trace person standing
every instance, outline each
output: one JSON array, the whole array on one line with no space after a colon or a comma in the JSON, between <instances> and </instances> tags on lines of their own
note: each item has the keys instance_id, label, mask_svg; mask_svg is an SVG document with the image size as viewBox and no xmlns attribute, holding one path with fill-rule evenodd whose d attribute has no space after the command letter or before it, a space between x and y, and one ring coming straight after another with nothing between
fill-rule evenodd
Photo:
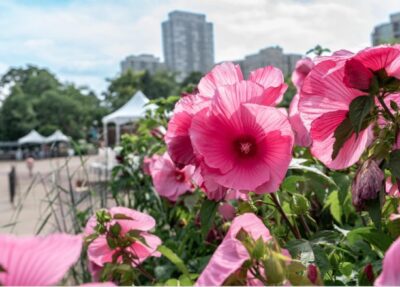
<instances>
[{"instance_id":1,"label":"person standing","mask_svg":"<svg viewBox=\"0 0 400 287\"><path fill-rule=\"evenodd\" d=\"M29 171L29 176L32 177L33 173L34 163L35 161L33 157L31 156L29 156L26 160L26 164Z\"/></svg>"},{"instance_id":2,"label":"person standing","mask_svg":"<svg viewBox=\"0 0 400 287\"><path fill-rule=\"evenodd\" d=\"M16 191L16 170L14 165L13 167L12 165L11 170L9 173L9 182L10 200L11 204L14 204L14 200Z\"/></svg>"}]
</instances>

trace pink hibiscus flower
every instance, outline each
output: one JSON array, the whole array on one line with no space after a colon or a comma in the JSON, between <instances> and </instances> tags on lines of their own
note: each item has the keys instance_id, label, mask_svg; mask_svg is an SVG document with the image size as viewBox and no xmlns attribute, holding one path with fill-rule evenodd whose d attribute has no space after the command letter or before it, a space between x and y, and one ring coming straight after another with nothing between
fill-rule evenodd
<instances>
[{"instance_id":1,"label":"pink hibiscus flower","mask_svg":"<svg viewBox=\"0 0 400 287\"><path fill-rule=\"evenodd\" d=\"M136 258L135 262L132 262L132 266L136 266L151 256L160 256L160 253L156 251L162 240L148 232L155 227L155 219L146 214L124 207L114 207L108 210L112 218L116 215L123 215L124 219L112 219L108 224L110 226L118 223L121 227L121 235L124 235L131 230L140 231L139 235L145 240L146 244L139 241L136 241L129 246L126 250L132 254L134 254ZM106 263L111 262L114 254L120 250L118 249L111 249L108 245L106 235L101 235L88 245L88 257L92 273L94 277L98 277L99 269L103 267ZM86 237L94 233L94 229L97 223L96 215L93 215L88 221L84 233Z\"/></svg>"},{"instance_id":2,"label":"pink hibiscus flower","mask_svg":"<svg viewBox=\"0 0 400 287\"><path fill-rule=\"evenodd\" d=\"M383 261L381 274L377 278L374 283L375 286L396 286L400 285L400 255L399 257L400 251L400 238L394 242L386 252Z\"/></svg>"},{"instance_id":3,"label":"pink hibiscus flower","mask_svg":"<svg viewBox=\"0 0 400 287\"><path fill-rule=\"evenodd\" d=\"M205 76L200 81L198 87L199 93L195 95L184 96L175 106L174 113L168 124L168 130L166 134L165 139L169 153L173 161L180 167L190 164L196 164L196 156L193 151L192 145L188 131L191 125L193 116L205 107L210 105L218 87L235 84L243 80L243 76L239 66L229 62L227 62L216 66ZM271 66L258 69L252 72L248 80L260 86L263 90L262 105L276 106L282 100L283 95L287 88L282 74L280 70Z\"/></svg>"},{"instance_id":4,"label":"pink hibiscus flower","mask_svg":"<svg viewBox=\"0 0 400 287\"><path fill-rule=\"evenodd\" d=\"M143 164L142 166L144 175L145 174L151 176L150 167L159 157L159 155L155 154L150 157L145 156L143 160Z\"/></svg>"},{"instance_id":5,"label":"pink hibiscus flower","mask_svg":"<svg viewBox=\"0 0 400 287\"><path fill-rule=\"evenodd\" d=\"M181 169L175 166L168 153L164 153L164 154L155 160L153 164L150 165L150 171L155 189L160 196L167 198L171 201L175 202L178 198L178 197L187 192L192 190L193 186L191 182L191 176L193 175L195 168L193 165L188 165Z\"/></svg>"},{"instance_id":6,"label":"pink hibiscus flower","mask_svg":"<svg viewBox=\"0 0 400 287\"><path fill-rule=\"evenodd\" d=\"M310 58L306 57L304 58L299 60L296 64L295 69L292 74L291 79L297 90L300 91L303 84L304 80L314 66L313 62Z\"/></svg>"},{"instance_id":7,"label":"pink hibiscus flower","mask_svg":"<svg viewBox=\"0 0 400 287\"><path fill-rule=\"evenodd\" d=\"M291 154L293 143L293 133L286 116L276 108L259 105L264 102L265 91L260 85L247 81L243 81L232 85L218 88L210 109L205 108L194 116L190 130L190 136L195 152L202 158L202 174L212 178L218 184L228 188L247 191L254 191L258 193L275 192L278 188L286 172L291 159Z\"/></svg>"},{"instance_id":8,"label":"pink hibiscus flower","mask_svg":"<svg viewBox=\"0 0 400 287\"><path fill-rule=\"evenodd\" d=\"M309 130L312 141L311 151L314 156L320 160L327 166L332 169L341 169L346 168L357 162L361 155L369 144L372 136L372 131L370 127L360 132L357 138L354 133L345 143L334 160L332 159L333 147L335 140L334 133L338 126L346 119L351 101L357 97L363 95L361 91L349 88L343 83L344 71L344 61L347 59L339 57L320 61L312 70L305 80L300 94L299 109L305 127Z\"/></svg>"},{"instance_id":9,"label":"pink hibiscus flower","mask_svg":"<svg viewBox=\"0 0 400 287\"><path fill-rule=\"evenodd\" d=\"M43 237L18 237L11 235L0 235L0 264L6 271L0 273L0 284L7 286L38 286L57 285L73 265L79 260L83 243L81 235L54 234Z\"/></svg>"},{"instance_id":10,"label":"pink hibiscus flower","mask_svg":"<svg viewBox=\"0 0 400 287\"><path fill-rule=\"evenodd\" d=\"M221 286L228 278L231 275L240 269L245 261L251 258L247 250L243 245L236 237L240 230L242 229L251 237L256 240L261 237L265 242L269 241L271 237L270 233L261 220L255 215L251 213L246 213L235 218L232 222L230 229L221 243L211 258L208 264L200 275L195 285L198 286ZM248 276L247 280L251 283L252 277Z\"/></svg>"}]
</instances>

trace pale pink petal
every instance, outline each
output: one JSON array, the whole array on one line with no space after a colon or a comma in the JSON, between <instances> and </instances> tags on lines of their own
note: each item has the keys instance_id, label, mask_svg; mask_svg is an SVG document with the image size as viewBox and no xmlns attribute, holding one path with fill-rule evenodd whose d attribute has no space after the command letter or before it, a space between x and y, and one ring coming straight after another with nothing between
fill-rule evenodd
<instances>
[{"instance_id":1,"label":"pale pink petal","mask_svg":"<svg viewBox=\"0 0 400 287\"><path fill-rule=\"evenodd\" d=\"M307 147L311 145L311 138L309 134L309 133L305 127L300 115L298 108L299 98L300 98L299 94L296 94L293 98L290 104L289 111L289 120L295 135L295 144L299 146Z\"/></svg>"},{"instance_id":2,"label":"pale pink petal","mask_svg":"<svg viewBox=\"0 0 400 287\"><path fill-rule=\"evenodd\" d=\"M291 79L293 83L298 91L300 90L303 84L305 78L311 70L314 65L313 61L310 58L306 57L301 59L296 63L295 70L293 71Z\"/></svg>"},{"instance_id":3,"label":"pale pink petal","mask_svg":"<svg viewBox=\"0 0 400 287\"><path fill-rule=\"evenodd\" d=\"M105 263L110 262L112 262L112 256L114 253L114 251L110 249L107 243L106 237L104 235L100 235L100 236L91 242L88 249L88 257L89 261L100 267L103 267Z\"/></svg>"},{"instance_id":4,"label":"pale pink petal","mask_svg":"<svg viewBox=\"0 0 400 287\"><path fill-rule=\"evenodd\" d=\"M369 127L359 133L358 137L354 134L348 139L340 150L335 160L332 160L333 146L335 141L334 134L336 129L346 117L347 111L337 111L326 113L312 123L311 136L313 140L311 150L312 154L325 164L328 167L332 169L342 169L350 166L357 162L370 143L372 136L372 127Z\"/></svg>"},{"instance_id":5,"label":"pale pink petal","mask_svg":"<svg viewBox=\"0 0 400 287\"><path fill-rule=\"evenodd\" d=\"M280 103L283 98L283 95L287 88L287 86L284 82L284 78L281 70L272 66L265 66L267 67L260 68L251 72L249 76L249 81L255 82L263 87L265 89L262 105L274 106Z\"/></svg>"},{"instance_id":6,"label":"pale pink petal","mask_svg":"<svg viewBox=\"0 0 400 287\"><path fill-rule=\"evenodd\" d=\"M151 256L153 256L158 257L162 255L157 251L158 246L162 243L159 237L146 233L142 233L141 235L144 239L146 243L146 245L138 241L134 243L129 247L132 253L133 254L137 257L136 264L142 263L146 259Z\"/></svg>"},{"instance_id":7,"label":"pale pink petal","mask_svg":"<svg viewBox=\"0 0 400 287\"><path fill-rule=\"evenodd\" d=\"M391 176L386 179L385 185L385 189L387 194L392 197L400 198L400 192L397 184L392 182Z\"/></svg>"},{"instance_id":8,"label":"pale pink petal","mask_svg":"<svg viewBox=\"0 0 400 287\"><path fill-rule=\"evenodd\" d=\"M20 238L10 235L0 235L0 265L6 269L6 272L0 273L0 281L2 285L21 286L34 286L57 285L66 274L71 267L79 260L83 243L80 235L75 236L66 234L55 234L44 237L24 237Z\"/></svg>"},{"instance_id":9,"label":"pale pink petal","mask_svg":"<svg viewBox=\"0 0 400 287\"><path fill-rule=\"evenodd\" d=\"M243 76L239 65L236 65L230 62L226 62L219 65L217 65L207 74L200 81L198 87L199 92L201 96L209 97L213 97L217 87L226 85L230 85L243 80Z\"/></svg>"},{"instance_id":10,"label":"pale pink petal","mask_svg":"<svg viewBox=\"0 0 400 287\"><path fill-rule=\"evenodd\" d=\"M249 255L246 249L241 242L235 239L225 239L219 246L211 258L208 264L201 274L196 283L195 286L221 286L227 278L242 266L245 261L249 259Z\"/></svg>"},{"instance_id":11,"label":"pale pink petal","mask_svg":"<svg viewBox=\"0 0 400 287\"><path fill-rule=\"evenodd\" d=\"M380 46L367 48L357 53L354 58L362 62L364 66L374 71L378 71L379 70L388 68L400 55L400 50L393 47L385 45Z\"/></svg>"},{"instance_id":12,"label":"pale pink petal","mask_svg":"<svg viewBox=\"0 0 400 287\"><path fill-rule=\"evenodd\" d=\"M136 230L147 231L154 228L156 223L153 217L144 213L124 207L114 207L109 210L110 214L114 216L116 214L122 214L131 218L133 220L122 219L124 220L114 220L117 221L121 226L123 231Z\"/></svg>"},{"instance_id":13,"label":"pale pink petal","mask_svg":"<svg viewBox=\"0 0 400 287\"><path fill-rule=\"evenodd\" d=\"M271 237L269 230L265 226L261 219L252 213L245 213L236 217L232 222L230 229L226 235L224 240L229 239L233 239L237 237L238 232L242 229L246 231L252 238L256 240L262 237L264 241L270 241Z\"/></svg>"},{"instance_id":14,"label":"pale pink petal","mask_svg":"<svg viewBox=\"0 0 400 287\"><path fill-rule=\"evenodd\" d=\"M394 242L386 252L383 260L382 267L382 271L378 278L375 280L374 285L377 286L396 286L400 285L400 255L399 257L400 251L400 238Z\"/></svg>"},{"instance_id":15,"label":"pale pink petal","mask_svg":"<svg viewBox=\"0 0 400 287\"><path fill-rule=\"evenodd\" d=\"M363 94L361 91L346 87L343 82L344 72L344 66L340 69L336 70L329 74L326 73L337 64L333 61L326 61L320 63L314 67L305 80L301 92L298 107L300 115L307 130L310 130L312 121L318 118L323 114L330 112L341 110L348 111L351 101L355 98Z\"/></svg>"}]
</instances>

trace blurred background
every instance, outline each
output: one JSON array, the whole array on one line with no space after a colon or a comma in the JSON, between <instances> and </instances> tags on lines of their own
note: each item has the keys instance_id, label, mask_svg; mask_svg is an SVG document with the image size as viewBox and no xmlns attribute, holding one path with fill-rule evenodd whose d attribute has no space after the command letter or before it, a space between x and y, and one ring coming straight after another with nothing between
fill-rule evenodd
<instances>
[{"instance_id":1,"label":"blurred background","mask_svg":"<svg viewBox=\"0 0 400 287\"><path fill-rule=\"evenodd\" d=\"M297 61L305 56L345 49L355 52L368 46L400 42L400 4L398 0L248 0L244 1L228 0L129 0L105 1L77 0L1 0L0 8L0 232L41 233L54 210L53 203L58 201L58 208L63 206L63 193L68 194L69 202L77 203L88 186L88 182L103 183L108 181L116 156L112 147L118 146L123 133L137 133L137 122L146 117L146 110L157 110L157 100L193 92L200 78L216 64L225 61L233 61L239 65L245 75L257 68L272 64L281 69L289 86L282 105L287 107L295 91L289 79ZM108 197L101 190L100 205L104 205ZM61 230L66 222L54 222Z\"/></svg>"}]
</instances>

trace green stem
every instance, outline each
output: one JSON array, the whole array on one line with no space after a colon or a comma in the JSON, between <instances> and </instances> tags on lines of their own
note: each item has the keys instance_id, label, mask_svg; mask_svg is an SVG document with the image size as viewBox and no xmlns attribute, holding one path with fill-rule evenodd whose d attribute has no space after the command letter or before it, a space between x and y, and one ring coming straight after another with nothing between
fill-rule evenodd
<instances>
[{"instance_id":1,"label":"green stem","mask_svg":"<svg viewBox=\"0 0 400 287\"><path fill-rule=\"evenodd\" d=\"M278 198L276 197L275 193L271 193L270 195L272 199L278 210L282 216L284 220L285 220L289 227L296 239L301 239L301 236L299 230L293 226L288 218L279 202Z\"/></svg>"}]
</instances>

